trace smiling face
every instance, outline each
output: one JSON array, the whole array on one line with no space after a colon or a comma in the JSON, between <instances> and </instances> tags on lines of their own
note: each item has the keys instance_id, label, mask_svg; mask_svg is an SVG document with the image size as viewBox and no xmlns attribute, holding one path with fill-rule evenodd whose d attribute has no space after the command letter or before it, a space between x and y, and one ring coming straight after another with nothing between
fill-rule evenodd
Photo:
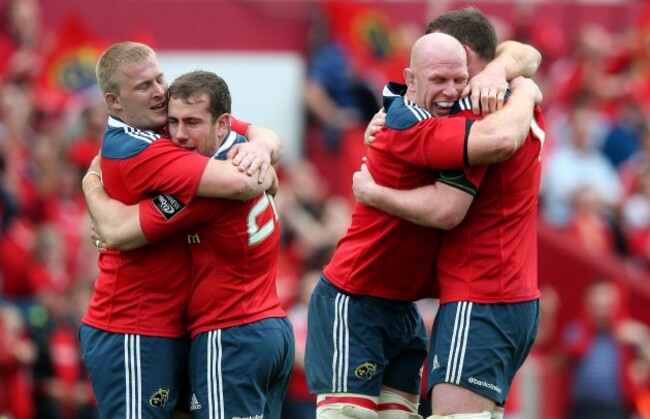
<instances>
[{"instance_id":1,"label":"smiling face","mask_svg":"<svg viewBox=\"0 0 650 419\"><path fill-rule=\"evenodd\" d=\"M186 100L170 97L168 107L168 123L170 135L174 143L191 151L196 152L207 157L212 157L216 152L228 130L230 121L229 114L222 114L214 122L210 109L209 97L205 92L197 96Z\"/></svg>"},{"instance_id":2,"label":"smiling face","mask_svg":"<svg viewBox=\"0 0 650 419\"><path fill-rule=\"evenodd\" d=\"M453 102L457 100L468 80L467 61L466 54L461 44L450 36L439 33L433 33L420 38L414 45L411 58L411 66L404 71L405 79L408 87L407 98L438 117L449 115Z\"/></svg>"},{"instance_id":3,"label":"smiling face","mask_svg":"<svg viewBox=\"0 0 650 419\"><path fill-rule=\"evenodd\" d=\"M127 124L139 129L155 130L164 126L167 121L166 95L168 86L157 60L151 59L137 63L124 64L120 69L121 86L118 93L106 93L106 99L111 113L123 120Z\"/></svg>"}]
</instances>

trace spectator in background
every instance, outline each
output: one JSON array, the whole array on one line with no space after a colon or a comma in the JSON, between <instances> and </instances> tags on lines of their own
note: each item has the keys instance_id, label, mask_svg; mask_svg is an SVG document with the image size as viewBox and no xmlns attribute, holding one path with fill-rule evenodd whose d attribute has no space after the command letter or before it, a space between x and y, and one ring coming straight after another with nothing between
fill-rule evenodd
<instances>
[{"instance_id":1,"label":"spectator in background","mask_svg":"<svg viewBox=\"0 0 650 419\"><path fill-rule=\"evenodd\" d=\"M337 195L330 194L325 180L319 172L315 164L308 160L301 160L286 168L286 176L280 184L280 190L277 197L277 202L280 218L280 223L283 229L283 243L285 249L300 268L299 274L313 270L319 270L329 261L337 242L344 234L350 222L351 207L347 200Z\"/></svg>"},{"instance_id":2,"label":"spectator in background","mask_svg":"<svg viewBox=\"0 0 650 419\"><path fill-rule=\"evenodd\" d=\"M108 114L103 102L93 104L89 104L82 112L83 131L78 137L74 139L68 150L68 158L71 163L83 173L89 167L92 160L100 151L102 140Z\"/></svg>"},{"instance_id":3,"label":"spectator in background","mask_svg":"<svg viewBox=\"0 0 650 419\"><path fill-rule=\"evenodd\" d=\"M647 128L648 122L644 113L638 102L629 98L622 100L620 106L617 110L617 117L615 118L606 135L602 147L602 152L617 169L623 164L639 150L641 146L643 135Z\"/></svg>"},{"instance_id":4,"label":"spectator in background","mask_svg":"<svg viewBox=\"0 0 650 419\"><path fill-rule=\"evenodd\" d=\"M645 173L650 169L650 126L646 125L641 128L639 135L639 146L635 153L622 163L618 168L620 177L624 190L624 195L628 197L637 193Z\"/></svg>"},{"instance_id":5,"label":"spectator in background","mask_svg":"<svg viewBox=\"0 0 650 419\"><path fill-rule=\"evenodd\" d=\"M82 284L67 288L63 293L50 292L46 294L41 294L41 305L44 315L43 321L33 327L32 334L39 353L38 359L34 367L34 375L36 391L36 418L41 419L95 419L99 417L95 407L95 401L88 375L81 361L78 334L78 326L90 295L90 289Z\"/></svg>"},{"instance_id":6,"label":"spectator in background","mask_svg":"<svg viewBox=\"0 0 650 419\"><path fill-rule=\"evenodd\" d=\"M567 325L563 333L562 353L563 359L571 370L570 404L569 419L627 419L632 412L635 395L636 385L631 374L635 359L648 361L650 357L650 331L648 326L629 317L625 310L626 306L620 285L611 281L599 279L590 284L585 293L582 310L579 316Z\"/></svg>"},{"instance_id":7,"label":"spectator in background","mask_svg":"<svg viewBox=\"0 0 650 419\"><path fill-rule=\"evenodd\" d=\"M636 187L628 197L626 197L621 206L621 220L627 246L631 255L639 261L645 269L650 268L650 166L647 166L642 172L638 174L638 178L635 183Z\"/></svg>"},{"instance_id":8,"label":"spectator in background","mask_svg":"<svg viewBox=\"0 0 650 419\"><path fill-rule=\"evenodd\" d=\"M590 97L586 96L575 101L570 115L570 130L565 144L558 144L553 153L548 156L543 174L541 192L543 208L543 214L550 223L558 227L568 225L572 217L571 202L577 190L586 187L592 187L607 210L607 216L611 220L613 216L613 212L622 196L622 186L616 170L611 163L599 150L592 129L597 114Z\"/></svg>"},{"instance_id":9,"label":"spectator in background","mask_svg":"<svg viewBox=\"0 0 650 419\"><path fill-rule=\"evenodd\" d=\"M19 310L10 304L2 303L0 309L0 417L8 417L14 419L34 419L35 408L32 394L33 386L32 382L31 367L35 363L38 353L35 346L28 336L26 326Z\"/></svg>"},{"instance_id":10,"label":"spectator in background","mask_svg":"<svg viewBox=\"0 0 650 419\"><path fill-rule=\"evenodd\" d=\"M303 98L310 118L307 133L307 155L315 160L320 171L328 174L327 180L333 193L352 198L350 192L352 174L359 164L365 148L362 139L367 124L380 106L376 89L355 66L344 45L336 41L331 35L331 22L325 16L325 11L317 10L311 26L307 78L303 92Z\"/></svg>"},{"instance_id":11,"label":"spectator in background","mask_svg":"<svg viewBox=\"0 0 650 419\"><path fill-rule=\"evenodd\" d=\"M580 245L585 251L594 256L602 256L612 254L617 251L617 238L616 230L612 227L611 210L600 197L600 193L592 186L583 186L576 189L573 193L570 199L571 207L570 219L567 227L570 234Z\"/></svg>"},{"instance_id":12,"label":"spectator in background","mask_svg":"<svg viewBox=\"0 0 650 419\"><path fill-rule=\"evenodd\" d=\"M6 188L4 180L5 176L5 169L6 165L4 157L0 151L0 239L4 235L17 211L16 205L12 196L11 196ZM2 285L0 282L0 290L2 289Z\"/></svg>"},{"instance_id":13,"label":"spectator in background","mask_svg":"<svg viewBox=\"0 0 650 419\"><path fill-rule=\"evenodd\" d=\"M310 394L307 385L305 374L305 350L307 334L307 315L309 302L312 293L320 278L320 270L310 270L301 277L298 286L297 299L288 312L288 316L294 328L295 340L295 361L282 413L282 419L316 419L316 397Z\"/></svg>"},{"instance_id":14,"label":"spectator in background","mask_svg":"<svg viewBox=\"0 0 650 419\"><path fill-rule=\"evenodd\" d=\"M43 69L45 58L53 46L54 36L42 23L40 7L37 0L9 0L5 5L3 12L3 23L0 33L0 78L16 82L30 82L37 78Z\"/></svg>"},{"instance_id":15,"label":"spectator in background","mask_svg":"<svg viewBox=\"0 0 650 419\"><path fill-rule=\"evenodd\" d=\"M550 72L551 84L555 89L547 89L549 104L554 105L569 105L576 99L586 94L594 98L594 107L609 117L613 116L618 106L618 101L627 96L631 93L633 85L625 67L621 68L617 65L620 50L624 49L607 29L597 24L586 24L579 27L571 55L557 61Z\"/></svg>"}]
</instances>

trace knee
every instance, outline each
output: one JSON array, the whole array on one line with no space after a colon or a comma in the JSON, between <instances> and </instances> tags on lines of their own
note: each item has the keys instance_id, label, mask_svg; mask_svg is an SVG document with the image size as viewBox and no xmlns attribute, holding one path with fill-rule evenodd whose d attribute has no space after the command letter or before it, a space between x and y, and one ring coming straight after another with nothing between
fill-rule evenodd
<instances>
[{"instance_id":1,"label":"knee","mask_svg":"<svg viewBox=\"0 0 650 419\"><path fill-rule=\"evenodd\" d=\"M426 418L427 419L491 419L491 412L485 411L481 413L462 414L442 415L433 415Z\"/></svg>"},{"instance_id":2,"label":"knee","mask_svg":"<svg viewBox=\"0 0 650 419\"><path fill-rule=\"evenodd\" d=\"M419 404L410 401L398 394L390 391L382 390L380 394L378 405L378 419L424 419L418 413L418 408Z\"/></svg>"},{"instance_id":3,"label":"knee","mask_svg":"<svg viewBox=\"0 0 650 419\"><path fill-rule=\"evenodd\" d=\"M350 394L344 393L342 394L323 394L318 396L317 401L317 419L378 419L376 410L377 406L377 398L369 396L357 394Z\"/></svg>"}]
</instances>

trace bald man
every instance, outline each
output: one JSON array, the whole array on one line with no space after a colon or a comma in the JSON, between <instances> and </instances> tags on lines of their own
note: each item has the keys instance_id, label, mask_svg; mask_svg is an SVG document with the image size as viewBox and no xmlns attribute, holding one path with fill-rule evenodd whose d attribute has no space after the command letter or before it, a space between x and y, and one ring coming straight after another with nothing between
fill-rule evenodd
<instances>
[{"instance_id":1,"label":"bald man","mask_svg":"<svg viewBox=\"0 0 650 419\"><path fill-rule=\"evenodd\" d=\"M423 321L414 301L437 296L432 284L440 230L416 225L377 209L357 204L354 209L350 228L339 244L312 296L309 307L306 370L310 391L317 395L317 415L319 419L356 418L419 419L418 408L423 363L427 354L427 336ZM384 90L384 107L387 111L386 124L368 150L367 166L377 183L397 189L412 189L433 183L438 175L434 169L461 169L466 166L469 152L479 157L481 149L498 150L506 158L521 145L530 126L533 106L542 96L534 83L523 80L514 83L510 104L481 121L458 118L435 118L449 115L468 79L466 53L460 42L447 34L433 33L422 37L413 44L410 66L404 70L405 85L389 83ZM447 184L448 189L465 187L473 173L462 173ZM451 203L438 211L442 219L456 211Z\"/></svg>"},{"instance_id":2,"label":"bald man","mask_svg":"<svg viewBox=\"0 0 650 419\"><path fill-rule=\"evenodd\" d=\"M436 272L441 303L431 334L427 389L431 391L433 418L478 419L500 419L515 375L525 360L535 340L539 319L539 292L537 284L537 259L536 236L538 195L541 171L540 153L544 138L545 124L541 109L537 106L527 139L517 153L505 161L485 167L472 168L471 182L464 189L446 190L443 181L408 191L377 186L364 168L354 175L354 190L359 201L420 225L441 228L434 208L451 203L456 208L455 217L448 217L443 228L455 227L444 234L436 255ZM492 23L476 8L469 7L442 15L429 25L429 31L447 33L462 41L466 47L470 77L483 70L496 53L497 37ZM457 115L473 117L469 110ZM454 177L442 172L441 176L450 179ZM470 105L468 101L463 102L468 110Z\"/></svg>"}]
</instances>

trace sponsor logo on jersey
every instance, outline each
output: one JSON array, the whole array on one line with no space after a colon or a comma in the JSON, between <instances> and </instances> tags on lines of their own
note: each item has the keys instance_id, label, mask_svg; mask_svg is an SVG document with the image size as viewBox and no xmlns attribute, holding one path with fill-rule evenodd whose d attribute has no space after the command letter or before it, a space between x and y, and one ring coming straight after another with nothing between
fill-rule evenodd
<instances>
[{"instance_id":1,"label":"sponsor logo on jersey","mask_svg":"<svg viewBox=\"0 0 650 419\"><path fill-rule=\"evenodd\" d=\"M160 194L152 199L154 205L163 216L166 220L170 220L186 207L184 203L175 198L174 196L166 194Z\"/></svg>"},{"instance_id":2,"label":"sponsor logo on jersey","mask_svg":"<svg viewBox=\"0 0 650 419\"><path fill-rule=\"evenodd\" d=\"M156 407L164 407L166 404L169 398L169 393L170 393L169 389L164 389L160 388L150 397L149 401L150 405Z\"/></svg>"},{"instance_id":3,"label":"sponsor logo on jersey","mask_svg":"<svg viewBox=\"0 0 650 419\"><path fill-rule=\"evenodd\" d=\"M371 379L376 372L377 366L375 363L368 362L364 362L355 369L355 373L356 377L363 379Z\"/></svg>"}]
</instances>

